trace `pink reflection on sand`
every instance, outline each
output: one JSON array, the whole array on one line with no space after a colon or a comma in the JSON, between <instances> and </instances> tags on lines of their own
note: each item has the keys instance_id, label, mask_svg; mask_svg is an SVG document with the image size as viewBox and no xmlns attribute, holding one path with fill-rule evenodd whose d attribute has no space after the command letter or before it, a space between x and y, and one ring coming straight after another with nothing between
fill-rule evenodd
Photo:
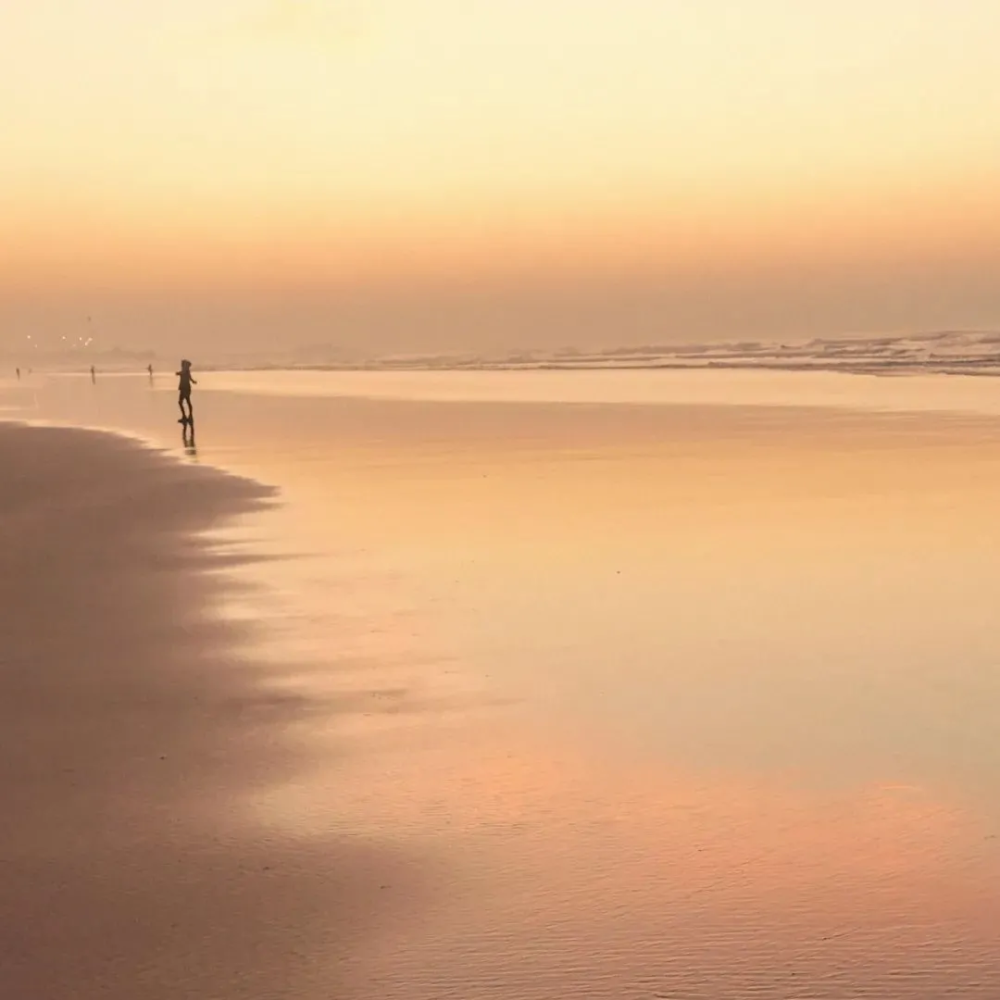
<instances>
[{"instance_id":1,"label":"pink reflection on sand","mask_svg":"<svg viewBox=\"0 0 1000 1000\"><path fill-rule=\"evenodd\" d=\"M817 976L827 963L883 964L883 948L911 950L915 963L927 942L947 940L968 950L984 946L1000 922L1000 900L993 891L1000 861L988 827L957 803L940 801L931 790L890 784L827 790L752 774L702 773L609 761L564 747L525 746L510 751L465 731L416 753L412 741L354 762L258 801L260 813L287 831L351 830L376 837L392 829L401 841L426 845L430 876L441 893L434 905L434 931L410 928L409 944L425 961L448 963L457 953L490 967L498 954L517 954L543 972L572 962L577 971L615 965L626 980L649 967L662 968L665 947L715 963L732 961L724 949L738 946L752 977L780 959L805 963ZM377 963L401 970L400 954L380 951Z\"/></svg>"},{"instance_id":2,"label":"pink reflection on sand","mask_svg":"<svg viewBox=\"0 0 1000 1000\"><path fill-rule=\"evenodd\" d=\"M508 982L510 997L622 996L646 977L690 990L676 995L737 997L756 983L762 996L778 997L788 970L797 970L825 998L856 984L872 990L857 995L923 997L929 983L944 983L989 960L1000 910L994 891L1000 860L987 826L956 802L940 801L929 788L883 785L825 790L752 774L700 774L659 767L624 766L563 747L522 746L509 752L483 737L404 756L388 750L373 760L352 762L333 777L276 797L267 805L272 821L295 828L306 810L315 824L319 799L327 803L326 822L374 835L393 829L402 841L425 844L427 877L438 889L429 919L377 944L372 966L383 969L385 996L401 996L404 979L422 997L421 983L463 983L466 997L496 995L476 989L481 982ZM920 989L879 993L877 983L895 981L899 966L911 970Z\"/></svg>"}]
</instances>

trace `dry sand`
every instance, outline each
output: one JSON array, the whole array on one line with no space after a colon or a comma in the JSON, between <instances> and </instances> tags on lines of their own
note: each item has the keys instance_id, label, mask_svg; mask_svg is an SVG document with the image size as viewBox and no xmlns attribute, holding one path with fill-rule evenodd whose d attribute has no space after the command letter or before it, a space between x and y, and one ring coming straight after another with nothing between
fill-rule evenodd
<instances>
[{"instance_id":1,"label":"dry sand","mask_svg":"<svg viewBox=\"0 0 1000 1000\"><path fill-rule=\"evenodd\" d=\"M248 637L213 616L234 582L220 571L250 556L221 549L199 533L266 505L272 492L258 483L170 460L123 438L73 430L0 425L0 634L0 762L0 994L13 1000L154 1000L338 996L335 964L365 932L379 897L377 886L395 864L375 847L265 837L242 818L240 797L289 777L295 766L295 751L282 734L303 705L267 693L265 671L240 652Z\"/></svg>"}]
</instances>

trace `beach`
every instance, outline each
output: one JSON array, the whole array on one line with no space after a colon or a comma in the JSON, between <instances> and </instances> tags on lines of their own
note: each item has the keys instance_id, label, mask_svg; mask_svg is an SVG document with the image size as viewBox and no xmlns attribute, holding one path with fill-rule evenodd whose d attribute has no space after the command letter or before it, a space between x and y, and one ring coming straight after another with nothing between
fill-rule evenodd
<instances>
[{"instance_id":1,"label":"beach","mask_svg":"<svg viewBox=\"0 0 1000 1000\"><path fill-rule=\"evenodd\" d=\"M1 387L2 423L3 605L4 819L3 980L19 997L279 997L375 1000L606 998L991 998L1000 993L1000 839L996 594L1000 589L1000 417L986 379L879 379L831 373L359 373L201 373L196 391L197 447L183 449L171 378L39 376Z\"/></svg>"}]
</instances>

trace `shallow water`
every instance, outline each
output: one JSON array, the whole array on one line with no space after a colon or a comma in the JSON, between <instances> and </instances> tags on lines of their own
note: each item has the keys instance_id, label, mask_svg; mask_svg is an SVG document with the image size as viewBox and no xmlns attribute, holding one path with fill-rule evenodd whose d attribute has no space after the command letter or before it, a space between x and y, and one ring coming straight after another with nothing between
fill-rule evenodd
<instances>
[{"instance_id":1,"label":"shallow water","mask_svg":"<svg viewBox=\"0 0 1000 1000\"><path fill-rule=\"evenodd\" d=\"M255 795L245 814L266 836L388 838L424 863L427 890L412 899L388 881L371 891L394 900L398 917L348 955L329 944L348 998L822 998L1000 996L1000 743L995 722L1000 700L994 594L1000 592L1000 424L983 379L881 379L818 374L687 373L602 373L242 373L199 376L197 458L282 486L288 505L241 528L264 551L297 555L240 571L268 585L226 612L267 622L266 657L296 665L281 682L316 705L296 734L314 762L293 781ZM174 448L179 442L172 379L34 377L7 395L31 417L127 429Z\"/></svg>"}]
</instances>

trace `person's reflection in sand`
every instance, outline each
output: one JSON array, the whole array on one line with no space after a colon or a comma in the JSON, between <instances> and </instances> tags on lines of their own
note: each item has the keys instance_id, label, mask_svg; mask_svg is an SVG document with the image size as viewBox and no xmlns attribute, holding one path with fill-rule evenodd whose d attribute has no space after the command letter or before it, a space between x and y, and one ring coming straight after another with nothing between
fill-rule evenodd
<instances>
[{"instance_id":1,"label":"person's reflection in sand","mask_svg":"<svg viewBox=\"0 0 1000 1000\"><path fill-rule=\"evenodd\" d=\"M193 418L183 424L182 429L182 440L185 453L189 456L195 457L197 455L195 437L195 428Z\"/></svg>"}]
</instances>

